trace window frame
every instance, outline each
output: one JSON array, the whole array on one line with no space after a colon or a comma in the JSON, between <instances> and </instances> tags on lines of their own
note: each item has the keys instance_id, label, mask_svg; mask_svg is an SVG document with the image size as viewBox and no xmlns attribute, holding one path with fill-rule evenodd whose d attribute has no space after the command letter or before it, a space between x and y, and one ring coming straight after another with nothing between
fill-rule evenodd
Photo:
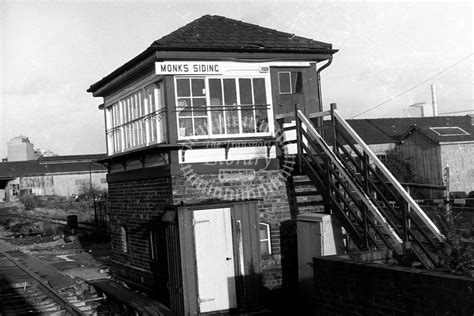
<instances>
[{"instance_id":1,"label":"window frame","mask_svg":"<svg viewBox=\"0 0 474 316\"><path fill-rule=\"evenodd\" d=\"M157 231L153 229L150 229L149 232L149 238L150 260L154 261L158 261L158 248L157 235Z\"/></svg>"},{"instance_id":2,"label":"window frame","mask_svg":"<svg viewBox=\"0 0 474 316\"><path fill-rule=\"evenodd\" d=\"M270 84L271 82L267 76L263 74L247 74L243 75L210 75L198 76L180 75L174 76L175 94L175 103L177 108L176 123L178 130L178 140L189 140L212 139L240 138L253 137L264 137L273 136L274 127ZM207 129L207 134L201 135L185 136L181 136L179 129L180 127L180 118L178 108L177 79L204 79L206 105ZM217 79L221 80L221 87L223 103L225 103L224 86L224 79L234 79L236 91L236 96L239 124L239 133L225 134L227 133L219 134L213 133L212 128L212 120L210 108L212 107L210 97L209 79ZM252 102L255 102L253 79L263 79L265 84L265 90L267 122L267 131L263 132L243 133L242 116L242 106L247 106L241 104L240 95L240 86L239 79L251 79L252 98ZM256 112L258 111L255 107L256 104L249 104L248 107L253 107L255 130L258 128L256 121ZM224 108L230 105L220 105Z\"/></svg>"},{"instance_id":3,"label":"window frame","mask_svg":"<svg viewBox=\"0 0 474 316\"><path fill-rule=\"evenodd\" d=\"M120 226L120 233L121 249L122 253L127 254L129 254L130 250L129 239L129 234L127 226L122 226L124 225Z\"/></svg>"},{"instance_id":4,"label":"window frame","mask_svg":"<svg viewBox=\"0 0 474 316\"><path fill-rule=\"evenodd\" d=\"M259 242L260 250L262 247L262 242L266 242L267 244L267 246L268 254L260 254L263 256L270 256L272 253L271 237L271 233L270 224L264 223L259 223ZM261 226L265 227L265 228L267 235L268 238L264 239L261 238L260 234L260 230Z\"/></svg>"},{"instance_id":5,"label":"window frame","mask_svg":"<svg viewBox=\"0 0 474 316\"><path fill-rule=\"evenodd\" d=\"M289 71L279 71L278 74L278 78L279 94L286 95L295 94L299 94L303 93L303 81L302 83L303 77L303 72L301 71L293 71L287 70ZM282 92L281 86L281 82L280 75L282 74L288 74L289 84L289 92ZM293 82L292 75L294 72L296 75L296 80L298 80L298 76L300 75L301 77L300 82L301 80L301 91L296 90L298 89L293 89L295 85ZM298 81L295 83L298 84Z\"/></svg>"},{"instance_id":6,"label":"window frame","mask_svg":"<svg viewBox=\"0 0 474 316\"><path fill-rule=\"evenodd\" d=\"M108 156L129 151L138 148L142 148L157 143L162 143L167 141L166 120L166 109L164 95L164 82L160 79L133 90L111 103L105 110L106 133ZM161 124L156 123L155 120L161 120ZM154 101L150 102L151 98Z\"/></svg>"}]
</instances>

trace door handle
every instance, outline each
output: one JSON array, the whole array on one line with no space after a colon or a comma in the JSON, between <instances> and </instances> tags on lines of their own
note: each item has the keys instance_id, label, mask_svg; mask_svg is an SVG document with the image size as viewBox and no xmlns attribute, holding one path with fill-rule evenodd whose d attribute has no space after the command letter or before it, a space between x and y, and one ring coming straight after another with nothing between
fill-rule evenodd
<instances>
[{"instance_id":1,"label":"door handle","mask_svg":"<svg viewBox=\"0 0 474 316\"><path fill-rule=\"evenodd\" d=\"M233 259L230 257L226 257L226 261L229 261Z\"/></svg>"}]
</instances>

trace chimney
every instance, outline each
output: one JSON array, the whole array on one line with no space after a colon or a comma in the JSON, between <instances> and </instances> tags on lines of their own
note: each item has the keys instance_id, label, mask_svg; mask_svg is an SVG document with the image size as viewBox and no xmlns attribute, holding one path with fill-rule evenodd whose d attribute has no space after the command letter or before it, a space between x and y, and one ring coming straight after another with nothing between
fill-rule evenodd
<instances>
[{"instance_id":1,"label":"chimney","mask_svg":"<svg viewBox=\"0 0 474 316\"><path fill-rule=\"evenodd\" d=\"M434 84L432 85L431 86L432 101L433 115L434 117L438 116L438 109L437 98L436 91L436 87Z\"/></svg>"}]
</instances>

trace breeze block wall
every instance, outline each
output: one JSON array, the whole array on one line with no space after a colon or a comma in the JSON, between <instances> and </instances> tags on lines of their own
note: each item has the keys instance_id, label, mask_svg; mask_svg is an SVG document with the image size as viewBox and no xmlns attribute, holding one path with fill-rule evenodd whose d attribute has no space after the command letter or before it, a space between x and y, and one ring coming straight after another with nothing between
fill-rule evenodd
<instances>
[{"instance_id":1,"label":"breeze block wall","mask_svg":"<svg viewBox=\"0 0 474 316\"><path fill-rule=\"evenodd\" d=\"M398 267L389 265L366 262L360 262L336 256L313 258L315 294L314 299L315 315L441 315L474 315L474 278L460 276L439 272Z\"/></svg>"},{"instance_id":2,"label":"breeze block wall","mask_svg":"<svg viewBox=\"0 0 474 316\"><path fill-rule=\"evenodd\" d=\"M254 179L250 181L243 181L221 182L217 173L209 174L186 173L183 169L183 176L175 176L172 178L173 196L173 204L177 205L191 203L197 203L208 200L220 200L224 201L235 200L258 199L257 206L259 213L260 222L270 224L271 244L272 254L262 259L262 269L264 281L264 286L269 289L275 289L281 287L282 283L282 253L284 253L281 247L282 243L280 231L282 223L291 219L285 179L280 170L262 170L256 171Z\"/></svg>"},{"instance_id":3,"label":"breeze block wall","mask_svg":"<svg viewBox=\"0 0 474 316\"><path fill-rule=\"evenodd\" d=\"M150 247L150 230L155 228L159 233L157 240L158 248L162 251L166 251L164 224L160 222L160 217L171 203L171 181L169 177L109 183L108 211L111 233L111 243L113 251L111 265L113 275L135 285L149 290L153 289L157 292L166 291L166 283L168 283L166 253L160 253L157 260L151 260ZM128 239L128 252L123 251L121 227L126 227Z\"/></svg>"}]
</instances>

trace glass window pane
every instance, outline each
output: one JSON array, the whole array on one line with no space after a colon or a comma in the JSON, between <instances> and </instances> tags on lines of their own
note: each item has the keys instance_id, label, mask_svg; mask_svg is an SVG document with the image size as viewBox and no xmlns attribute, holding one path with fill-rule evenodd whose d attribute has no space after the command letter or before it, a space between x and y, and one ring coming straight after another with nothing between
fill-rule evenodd
<instances>
[{"instance_id":1,"label":"glass window pane","mask_svg":"<svg viewBox=\"0 0 474 316\"><path fill-rule=\"evenodd\" d=\"M157 110L163 108L163 103L162 99L163 97L162 92L161 85L160 85L153 87L154 99L154 106Z\"/></svg>"},{"instance_id":2,"label":"glass window pane","mask_svg":"<svg viewBox=\"0 0 474 316\"><path fill-rule=\"evenodd\" d=\"M204 98L193 98L193 104L194 116L205 116L207 115L206 108L206 99Z\"/></svg>"},{"instance_id":3,"label":"glass window pane","mask_svg":"<svg viewBox=\"0 0 474 316\"><path fill-rule=\"evenodd\" d=\"M195 118L195 135L206 135L208 134L207 119L208 118Z\"/></svg>"},{"instance_id":4,"label":"glass window pane","mask_svg":"<svg viewBox=\"0 0 474 316\"><path fill-rule=\"evenodd\" d=\"M191 99L189 98L179 98L177 107L178 111L183 111L190 112L192 108L191 107Z\"/></svg>"},{"instance_id":5,"label":"glass window pane","mask_svg":"<svg viewBox=\"0 0 474 316\"><path fill-rule=\"evenodd\" d=\"M224 111L220 110L213 110L215 111L211 111L211 115L212 133L215 134L224 134L225 132L224 113Z\"/></svg>"},{"instance_id":6,"label":"glass window pane","mask_svg":"<svg viewBox=\"0 0 474 316\"><path fill-rule=\"evenodd\" d=\"M291 93L290 76L291 75L287 72L281 72L277 74L279 75L279 81L280 93Z\"/></svg>"},{"instance_id":7,"label":"glass window pane","mask_svg":"<svg viewBox=\"0 0 474 316\"><path fill-rule=\"evenodd\" d=\"M226 110L225 114L226 116L226 123L227 133L230 134L235 134L239 133L239 122L238 111L236 110Z\"/></svg>"},{"instance_id":8,"label":"glass window pane","mask_svg":"<svg viewBox=\"0 0 474 316\"><path fill-rule=\"evenodd\" d=\"M243 104L253 104L252 95L251 84L251 80L249 79L239 79L239 89L240 103Z\"/></svg>"},{"instance_id":9,"label":"glass window pane","mask_svg":"<svg viewBox=\"0 0 474 316\"><path fill-rule=\"evenodd\" d=\"M179 122L179 136L193 136L193 129L192 122L192 118L188 118L182 119L180 117Z\"/></svg>"},{"instance_id":10,"label":"glass window pane","mask_svg":"<svg viewBox=\"0 0 474 316\"><path fill-rule=\"evenodd\" d=\"M210 104L213 105L221 105L223 104L222 99L222 87L221 80L219 79L209 79L209 88Z\"/></svg>"},{"instance_id":11,"label":"glass window pane","mask_svg":"<svg viewBox=\"0 0 474 316\"><path fill-rule=\"evenodd\" d=\"M291 72L291 76L292 90L293 93L301 93L302 91L302 73L300 72Z\"/></svg>"},{"instance_id":12,"label":"glass window pane","mask_svg":"<svg viewBox=\"0 0 474 316\"><path fill-rule=\"evenodd\" d=\"M235 83L235 79L224 79L224 96L225 104L228 105L235 105L237 104L236 87Z\"/></svg>"},{"instance_id":13,"label":"glass window pane","mask_svg":"<svg viewBox=\"0 0 474 316\"><path fill-rule=\"evenodd\" d=\"M261 241L260 243L260 247L261 255L263 256L267 256L271 254L269 252L268 241Z\"/></svg>"},{"instance_id":14,"label":"glass window pane","mask_svg":"<svg viewBox=\"0 0 474 316\"><path fill-rule=\"evenodd\" d=\"M191 83L192 87L192 96L205 96L205 90L204 79L192 79Z\"/></svg>"},{"instance_id":15,"label":"glass window pane","mask_svg":"<svg viewBox=\"0 0 474 316\"><path fill-rule=\"evenodd\" d=\"M253 107L243 107L241 112L242 120L242 129L243 133L255 133L255 129L254 112L252 108Z\"/></svg>"},{"instance_id":16,"label":"glass window pane","mask_svg":"<svg viewBox=\"0 0 474 316\"><path fill-rule=\"evenodd\" d=\"M265 79L261 78L254 78L253 80L253 84L254 96L255 100L254 104L262 105L267 103L266 98L265 83Z\"/></svg>"},{"instance_id":17,"label":"glass window pane","mask_svg":"<svg viewBox=\"0 0 474 316\"><path fill-rule=\"evenodd\" d=\"M269 131L268 122L267 110L265 109L261 109L263 110L257 110L256 113L256 118L257 132L267 132Z\"/></svg>"},{"instance_id":18,"label":"glass window pane","mask_svg":"<svg viewBox=\"0 0 474 316\"><path fill-rule=\"evenodd\" d=\"M181 97L182 96L188 96L192 95L190 93L189 79L178 79L176 80L177 88L177 96Z\"/></svg>"},{"instance_id":19,"label":"glass window pane","mask_svg":"<svg viewBox=\"0 0 474 316\"><path fill-rule=\"evenodd\" d=\"M268 237L267 226L265 225L260 224L259 226L259 230L260 240L266 239L270 239Z\"/></svg>"}]
</instances>

